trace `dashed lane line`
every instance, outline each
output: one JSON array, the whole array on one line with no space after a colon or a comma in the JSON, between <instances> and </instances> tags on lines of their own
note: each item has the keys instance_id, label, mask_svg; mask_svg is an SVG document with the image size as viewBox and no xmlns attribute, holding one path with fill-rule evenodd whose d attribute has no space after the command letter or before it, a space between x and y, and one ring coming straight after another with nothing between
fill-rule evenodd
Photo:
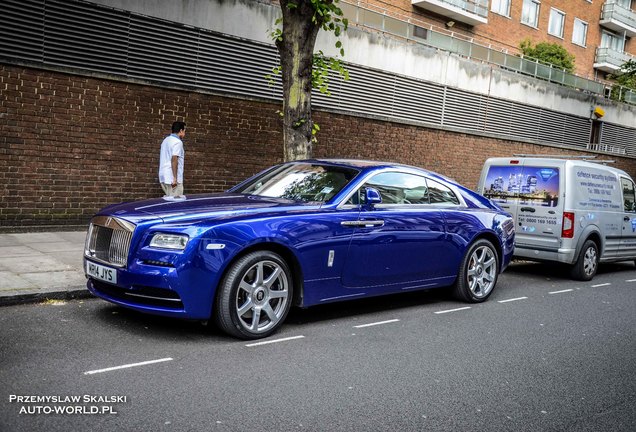
<instances>
[{"instance_id":1,"label":"dashed lane line","mask_svg":"<svg viewBox=\"0 0 636 432\"><path fill-rule=\"evenodd\" d=\"M566 289L564 290L554 291L547 293L550 294L559 294L568 292L572 292L574 290L572 289Z\"/></svg>"},{"instance_id":2,"label":"dashed lane line","mask_svg":"<svg viewBox=\"0 0 636 432\"><path fill-rule=\"evenodd\" d=\"M400 320L398 319L390 319L392 320L388 320L377 322L365 324L355 326L353 327L359 329L361 328L370 327L374 326L387 324L397 322Z\"/></svg>"},{"instance_id":3,"label":"dashed lane line","mask_svg":"<svg viewBox=\"0 0 636 432\"><path fill-rule=\"evenodd\" d=\"M600 283L602 284L597 284L590 286L593 288L602 287L611 285L611 283Z\"/></svg>"},{"instance_id":4,"label":"dashed lane line","mask_svg":"<svg viewBox=\"0 0 636 432\"><path fill-rule=\"evenodd\" d=\"M442 314L455 312L464 310L471 309L471 307L463 307L461 308L452 309L448 310L445 310L434 312L436 314Z\"/></svg>"},{"instance_id":5,"label":"dashed lane line","mask_svg":"<svg viewBox=\"0 0 636 432\"><path fill-rule=\"evenodd\" d=\"M503 300L498 301L498 303L506 303L510 302L524 300L529 298L527 297L517 297L519 298L515 298Z\"/></svg>"},{"instance_id":6,"label":"dashed lane line","mask_svg":"<svg viewBox=\"0 0 636 432\"><path fill-rule=\"evenodd\" d=\"M148 365L163 362L172 361L174 358L162 358L164 359L151 360L137 363L129 364L101 369L84 372L84 375L89 375L117 370Z\"/></svg>"},{"instance_id":7,"label":"dashed lane line","mask_svg":"<svg viewBox=\"0 0 636 432\"><path fill-rule=\"evenodd\" d=\"M305 336L301 335L297 336L290 337L277 339L259 342L244 345L247 347L253 347L271 344L283 342L300 339L305 338Z\"/></svg>"}]
</instances>

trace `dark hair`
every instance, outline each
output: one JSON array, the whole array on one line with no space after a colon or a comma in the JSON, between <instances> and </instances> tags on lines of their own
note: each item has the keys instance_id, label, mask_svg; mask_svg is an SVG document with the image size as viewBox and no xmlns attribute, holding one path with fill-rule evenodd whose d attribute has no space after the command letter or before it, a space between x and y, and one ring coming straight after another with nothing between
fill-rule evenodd
<instances>
[{"instance_id":1,"label":"dark hair","mask_svg":"<svg viewBox=\"0 0 636 432\"><path fill-rule=\"evenodd\" d=\"M172 124L172 133L176 133L175 134L186 128L186 123L184 122L177 121Z\"/></svg>"}]
</instances>

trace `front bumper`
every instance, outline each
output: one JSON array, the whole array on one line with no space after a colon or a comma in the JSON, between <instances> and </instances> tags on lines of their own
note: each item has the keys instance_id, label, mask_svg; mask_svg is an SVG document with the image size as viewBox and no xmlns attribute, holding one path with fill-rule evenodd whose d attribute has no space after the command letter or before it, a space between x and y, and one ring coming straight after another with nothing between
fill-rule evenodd
<instances>
[{"instance_id":1,"label":"front bumper","mask_svg":"<svg viewBox=\"0 0 636 432\"><path fill-rule=\"evenodd\" d=\"M210 318L212 309L215 290L215 278L210 275L207 270L195 268L179 268L154 265L139 261L135 261L126 268L114 268L117 272L117 284L115 285L89 277L87 281L87 287L89 291L98 297L118 305L146 313L177 318L206 320ZM86 261L92 261L84 257L84 269L86 269Z\"/></svg>"}]
</instances>

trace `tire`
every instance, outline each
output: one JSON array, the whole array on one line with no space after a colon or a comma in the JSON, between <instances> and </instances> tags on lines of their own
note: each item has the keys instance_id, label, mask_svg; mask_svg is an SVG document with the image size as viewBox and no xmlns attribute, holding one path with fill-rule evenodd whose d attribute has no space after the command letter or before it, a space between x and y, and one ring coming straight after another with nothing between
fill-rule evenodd
<instances>
[{"instance_id":1,"label":"tire","mask_svg":"<svg viewBox=\"0 0 636 432\"><path fill-rule=\"evenodd\" d=\"M243 339L255 339L267 337L276 331L284 321L291 307L293 291L293 284L290 269L284 260L277 254L267 251L257 251L248 254L232 264L222 281L218 289L214 311L215 322L220 329L232 336Z\"/></svg>"},{"instance_id":2,"label":"tire","mask_svg":"<svg viewBox=\"0 0 636 432\"><path fill-rule=\"evenodd\" d=\"M484 239L480 239L471 245L464 257L460 266L459 273L453 289L453 293L454 297L462 301L473 303L477 303L485 301L490 295L494 289L498 278L499 268L499 258L496 249L490 241Z\"/></svg>"},{"instance_id":3,"label":"tire","mask_svg":"<svg viewBox=\"0 0 636 432\"><path fill-rule=\"evenodd\" d=\"M581 281L587 281L592 280L596 273L598 268L598 263L599 257L598 248L595 242L591 240L587 240L584 244L579 254L579 256L576 262L571 269L570 274L573 279Z\"/></svg>"}]
</instances>

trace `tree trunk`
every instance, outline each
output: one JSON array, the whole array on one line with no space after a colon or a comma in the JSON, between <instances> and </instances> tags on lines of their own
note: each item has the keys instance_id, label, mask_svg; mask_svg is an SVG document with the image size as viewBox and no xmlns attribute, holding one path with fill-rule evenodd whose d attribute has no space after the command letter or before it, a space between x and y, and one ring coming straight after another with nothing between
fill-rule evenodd
<instances>
[{"instance_id":1,"label":"tree trunk","mask_svg":"<svg viewBox=\"0 0 636 432\"><path fill-rule=\"evenodd\" d=\"M283 129L285 161L310 158L312 154L312 133L311 102L313 55L316 39L320 26L312 21L314 10L310 0L280 0L283 17L283 28L282 41L276 41L282 68L283 100ZM298 6L291 9L287 7L290 2Z\"/></svg>"}]
</instances>

